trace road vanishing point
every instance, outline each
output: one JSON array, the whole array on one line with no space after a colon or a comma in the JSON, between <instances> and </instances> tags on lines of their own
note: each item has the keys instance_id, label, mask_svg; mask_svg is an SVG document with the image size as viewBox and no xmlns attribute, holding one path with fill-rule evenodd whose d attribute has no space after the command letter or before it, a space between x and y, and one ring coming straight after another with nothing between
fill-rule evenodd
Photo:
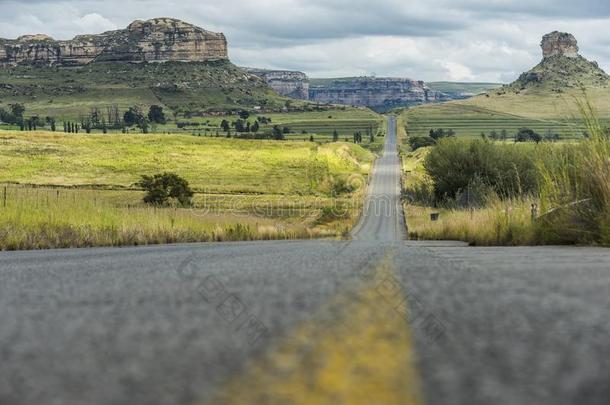
<instances>
[{"instance_id":1,"label":"road vanishing point","mask_svg":"<svg viewBox=\"0 0 610 405\"><path fill-rule=\"evenodd\" d=\"M400 168L396 145L396 120L390 117L384 155L376 162L362 219L348 240L279 241L14 252L0 252L0 404L80 405L85 404L487 404L608 404L610 400L610 250L590 247L507 247L475 248L452 242L408 242L400 200Z\"/></svg>"}]
</instances>

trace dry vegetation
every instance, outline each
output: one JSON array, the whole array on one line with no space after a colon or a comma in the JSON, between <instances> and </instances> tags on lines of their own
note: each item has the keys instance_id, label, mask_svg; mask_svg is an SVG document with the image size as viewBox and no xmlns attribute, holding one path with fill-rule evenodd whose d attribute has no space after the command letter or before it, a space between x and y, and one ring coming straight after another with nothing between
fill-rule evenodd
<instances>
[{"instance_id":1,"label":"dry vegetation","mask_svg":"<svg viewBox=\"0 0 610 405\"><path fill-rule=\"evenodd\" d=\"M528 145L480 140L456 139L443 141L432 150L421 150L405 155L406 168L411 172L404 184L408 203L406 208L411 237L422 239L446 239L461 240L478 245L592 244L610 246L610 139L589 102L579 102L582 124L591 136L577 143ZM475 190L480 202L472 208L464 208L460 199L466 188ZM431 221L430 216L432 212L441 214L439 221ZM538 207L532 214L532 203ZM450 194L457 189L457 194Z\"/></svg>"},{"instance_id":2,"label":"dry vegetation","mask_svg":"<svg viewBox=\"0 0 610 405\"><path fill-rule=\"evenodd\" d=\"M5 182L0 187L0 249L19 249L154 244L159 243L336 237L346 234L358 215L365 183L373 158L371 153L354 144L339 143L320 145L313 143L216 139L169 135L71 135L44 133L7 132L0 137L0 181ZM196 192L193 208L149 207L142 202L143 193L135 185L141 175L171 170L188 179Z\"/></svg>"}]
</instances>

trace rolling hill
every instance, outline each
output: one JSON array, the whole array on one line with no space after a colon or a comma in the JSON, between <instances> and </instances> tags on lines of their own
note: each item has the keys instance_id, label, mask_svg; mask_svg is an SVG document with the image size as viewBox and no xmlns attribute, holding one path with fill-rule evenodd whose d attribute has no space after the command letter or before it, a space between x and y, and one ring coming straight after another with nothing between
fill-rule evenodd
<instances>
[{"instance_id":1,"label":"rolling hill","mask_svg":"<svg viewBox=\"0 0 610 405\"><path fill-rule=\"evenodd\" d=\"M479 136L484 133L507 131L509 137L515 134L519 128L527 127L533 129L542 135L557 134L564 138L581 138L585 129L581 121L577 100L588 99L596 110L601 121L610 125L610 77L594 62L589 61L580 55L576 39L569 33L554 32L544 36L541 44L543 55L541 63L523 74L513 83L499 87L478 96L463 100L414 108L404 113L402 119L410 136L426 136L431 129L437 128L454 129L459 136Z\"/></svg>"}]
</instances>

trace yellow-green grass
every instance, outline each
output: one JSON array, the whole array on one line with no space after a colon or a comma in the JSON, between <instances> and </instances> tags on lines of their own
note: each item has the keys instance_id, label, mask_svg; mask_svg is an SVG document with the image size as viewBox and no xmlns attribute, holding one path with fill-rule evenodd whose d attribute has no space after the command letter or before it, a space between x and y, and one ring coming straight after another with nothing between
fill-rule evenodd
<instances>
[{"instance_id":1,"label":"yellow-green grass","mask_svg":"<svg viewBox=\"0 0 610 405\"><path fill-rule=\"evenodd\" d=\"M423 147L425 148L420 148L415 151L410 151L402 153L402 169L405 174L403 177L403 183L405 187L408 187L422 182L427 181L427 175L423 165L423 163L430 150L430 147Z\"/></svg>"},{"instance_id":2,"label":"yellow-green grass","mask_svg":"<svg viewBox=\"0 0 610 405\"><path fill-rule=\"evenodd\" d=\"M546 89L530 89L526 92L517 93L509 91L504 92L500 89L489 92L489 97L484 95L450 103L451 104L482 108L522 117L537 119L582 119L581 113L578 106L578 100L582 99L585 92L587 99L595 106L597 117L610 117L610 88L602 87L588 87L584 93L582 89L569 89L559 93L550 91Z\"/></svg>"},{"instance_id":3,"label":"yellow-green grass","mask_svg":"<svg viewBox=\"0 0 610 405\"><path fill-rule=\"evenodd\" d=\"M0 250L40 249L55 248L138 245L174 243L336 237L344 236L354 224L360 210L362 195L358 194L335 199L310 196L300 199L296 196L196 195L193 208L151 207L142 202L143 192L134 191L70 189L8 185L0 186Z\"/></svg>"},{"instance_id":4,"label":"yellow-green grass","mask_svg":"<svg viewBox=\"0 0 610 405\"><path fill-rule=\"evenodd\" d=\"M524 201L496 202L482 209L466 210L457 210L440 209L411 205L406 205L405 209L410 238L424 240L455 240L464 241L474 245L488 246L501 245L531 245L539 243L536 232L536 228L531 216L531 200L522 200ZM438 221L431 221L430 213L440 213Z\"/></svg>"},{"instance_id":5,"label":"yellow-green grass","mask_svg":"<svg viewBox=\"0 0 610 405\"><path fill-rule=\"evenodd\" d=\"M350 194L335 195L337 184L350 183L365 184L374 155L357 145L340 143L320 145L313 143L201 138L181 135L78 135L41 132L34 133L4 132L0 139L0 182L5 183L0 189L0 249L19 249L127 245L160 243L324 237L337 237L346 234L357 219L365 187L361 187ZM151 208L142 203L143 192L135 186L141 175L158 173L171 170L189 180L196 191L193 209ZM6 207L3 202L5 187L7 191Z\"/></svg>"},{"instance_id":6,"label":"yellow-green grass","mask_svg":"<svg viewBox=\"0 0 610 405\"><path fill-rule=\"evenodd\" d=\"M260 125L259 133L270 133L273 126L288 127L291 131L285 137L290 140L308 141L313 135L316 142L328 142L332 140L334 131L338 132L340 140L348 138L351 142L354 132L362 132L365 137L368 130L372 131L375 136L384 132L383 117L369 109L349 107L341 107L322 111L279 113L263 113L250 115L246 120L253 123L259 118L264 117L271 120L269 123ZM216 136L217 131L221 137L227 134L219 128L222 120L226 120L230 123L240 118L236 115L226 115L222 116L181 118L177 121L190 124L176 130L176 123L172 122L155 127L156 132L173 131L204 136ZM236 130L232 129L233 136Z\"/></svg>"},{"instance_id":7,"label":"yellow-green grass","mask_svg":"<svg viewBox=\"0 0 610 405\"><path fill-rule=\"evenodd\" d=\"M71 189L54 189L8 186L6 190L6 203L4 199L4 186L0 192L0 250L137 245L168 243L303 238L330 235L335 235L330 231L309 227L303 222L267 218L246 213L241 214L203 209L153 208L133 200L134 195L123 199L125 192Z\"/></svg>"},{"instance_id":8,"label":"yellow-green grass","mask_svg":"<svg viewBox=\"0 0 610 405\"><path fill-rule=\"evenodd\" d=\"M404 121L409 136L427 136L430 130L440 128L448 130L453 129L459 137L478 137L483 133L489 136L493 130L499 135L504 130L509 138L514 137L521 128L531 128L543 136L549 133L556 134L565 139L576 139L581 138L585 127L580 119L572 118L533 118L508 114L476 106L447 103L416 108L407 112Z\"/></svg>"},{"instance_id":9,"label":"yellow-green grass","mask_svg":"<svg viewBox=\"0 0 610 405\"><path fill-rule=\"evenodd\" d=\"M290 133L285 135L287 140L302 141L309 142L312 135L316 143L332 142L334 130L338 132L340 141L352 141L354 132L361 132L363 136L363 146L376 152L381 149L383 138L379 135L385 134L384 117L368 109L349 107L338 107L332 109L321 111L261 114L252 114L247 120L252 124L261 116L272 120L268 124L260 124L259 135L266 133L270 136L274 125L290 128ZM239 119L239 115L219 115L187 118L179 117L176 122L167 111L169 121L162 125L152 125L148 132L161 134L172 133L214 138L219 137L225 138L226 134L220 127L222 121L226 120L231 123ZM0 129L9 130L18 130L18 127L2 124ZM56 127L58 132L63 131L63 121L58 118ZM376 138L374 143L370 143L367 134L370 129ZM107 132L111 134L122 134L121 130L108 128ZM141 132L139 128L133 127L127 131L132 134L137 134ZM102 134L102 129L93 129L91 134ZM240 138L233 127L230 136ZM91 106L84 106L87 114ZM49 125L42 130L51 130ZM180 122L180 129L176 126ZM252 133L245 133L247 137ZM80 133L85 134L81 128Z\"/></svg>"},{"instance_id":10,"label":"yellow-green grass","mask_svg":"<svg viewBox=\"0 0 610 405\"><path fill-rule=\"evenodd\" d=\"M404 111L401 122L410 136L427 136L430 130L438 128L453 129L459 137L477 137L484 133L488 136L493 130L499 134L506 129L508 137L514 137L520 128L526 127L533 129L542 135L557 134L566 139L581 139L586 127L582 120L577 101L583 97L583 90L572 90L561 93L531 90L520 94L499 89L488 94L475 97L469 99L439 104L421 106ZM606 125L610 125L610 88L591 88L586 90L586 96L596 108L596 114L601 122Z\"/></svg>"},{"instance_id":11,"label":"yellow-green grass","mask_svg":"<svg viewBox=\"0 0 610 405\"><path fill-rule=\"evenodd\" d=\"M132 188L142 175L167 171L174 172L188 180L196 191L211 193L241 193L323 195L329 193L329 183L335 177L368 173L374 155L355 144L339 143L321 145L314 143L242 140L171 135L96 135L7 131L0 133L0 182L60 186L90 186L112 188Z\"/></svg>"},{"instance_id":12,"label":"yellow-green grass","mask_svg":"<svg viewBox=\"0 0 610 405\"><path fill-rule=\"evenodd\" d=\"M610 246L610 142L587 104L582 104L583 114L591 138L575 143L556 145L539 145L521 149L522 153L528 154L537 167L537 186L531 190L535 198L522 195L503 200L488 195L486 206L480 209L438 209L430 206L432 199L427 203L422 197L415 200L407 199L405 207L410 236L416 239L450 239L461 240L477 245L589 244ZM407 167L413 168L404 181L407 195L426 196L425 190L431 179L421 175L422 157L414 153L404 156ZM440 213L440 220L435 222L429 218L432 212ZM455 202L448 201L442 205L447 207L456 206ZM533 213L532 204L538 207Z\"/></svg>"}]
</instances>

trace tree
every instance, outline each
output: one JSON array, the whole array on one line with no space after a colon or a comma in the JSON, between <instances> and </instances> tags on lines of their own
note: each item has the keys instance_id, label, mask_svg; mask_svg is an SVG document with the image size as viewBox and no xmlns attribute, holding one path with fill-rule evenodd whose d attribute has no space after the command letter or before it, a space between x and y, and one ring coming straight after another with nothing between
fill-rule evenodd
<instances>
[{"instance_id":1,"label":"tree","mask_svg":"<svg viewBox=\"0 0 610 405\"><path fill-rule=\"evenodd\" d=\"M436 143L436 141L430 137L425 136L423 137L410 137L408 140L409 145L410 145L412 150L414 151L418 149L423 147L434 146Z\"/></svg>"},{"instance_id":2,"label":"tree","mask_svg":"<svg viewBox=\"0 0 610 405\"><path fill-rule=\"evenodd\" d=\"M26 109L24 105L22 104L16 103L14 104L10 104L11 112L13 115L17 120L22 119L23 119L23 115Z\"/></svg>"},{"instance_id":3,"label":"tree","mask_svg":"<svg viewBox=\"0 0 610 405\"><path fill-rule=\"evenodd\" d=\"M429 133L429 136L433 139L437 141L441 139L451 137L455 137L456 134L454 130L450 129L447 132L443 129L431 129Z\"/></svg>"},{"instance_id":4,"label":"tree","mask_svg":"<svg viewBox=\"0 0 610 405\"><path fill-rule=\"evenodd\" d=\"M124 114L123 120L128 127L132 126L137 125L144 121L145 119L143 114L139 107L130 107Z\"/></svg>"},{"instance_id":5,"label":"tree","mask_svg":"<svg viewBox=\"0 0 610 405\"><path fill-rule=\"evenodd\" d=\"M151 123L160 124L165 124L166 122L166 118L162 107L158 105L151 105L148 114L148 118Z\"/></svg>"},{"instance_id":6,"label":"tree","mask_svg":"<svg viewBox=\"0 0 610 405\"><path fill-rule=\"evenodd\" d=\"M333 142L337 142L339 138L339 134L337 130L335 129L333 132Z\"/></svg>"},{"instance_id":7,"label":"tree","mask_svg":"<svg viewBox=\"0 0 610 405\"><path fill-rule=\"evenodd\" d=\"M309 142L314 142L315 140L314 141L314 137L315 136L311 135L309 140L311 141Z\"/></svg>"},{"instance_id":8,"label":"tree","mask_svg":"<svg viewBox=\"0 0 610 405\"><path fill-rule=\"evenodd\" d=\"M542 136L538 134L533 130L528 128L521 128L517 134L516 139L515 137L515 142L524 142L533 141L537 143L541 142L542 140Z\"/></svg>"},{"instance_id":9,"label":"tree","mask_svg":"<svg viewBox=\"0 0 610 405\"><path fill-rule=\"evenodd\" d=\"M255 121L251 128L250 127L251 132L256 133L259 131L260 127L258 121Z\"/></svg>"},{"instance_id":10,"label":"tree","mask_svg":"<svg viewBox=\"0 0 610 405\"><path fill-rule=\"evenodd\" d=\"M274 140L284 140L285 138L285 136L282 130L278 125L274 125L272 132Z\"/></svg>"},{"instance_id":11,"label":"tree","mask_svg":"<svg viewBox=\"0 0 610 405\"><path fill-rule=\"evenodd\" d=\"M143 120L139 122L138 126L142 131L142 133L147 134L149 133L149 122L145 117Z\"/></svg>"},{"instance_id":12,"label":"tree","mask_svg":"<svg viewBox=\"0 0 610 405\"><path fill-rule=\"evenodd\" d=\"M289 127L284 126L282 130L283 133L285 134L289 134L291 131Z\"/></svg>"},{"instance_id":13,"label":"tree","mask_svg":"<svg viewBox=\"0 0 610 405\"><path fill-rule=\"evenodd\" d=\"M144 203L155 205L165 205L169 203L171 199L176 200L181 206L190 206L192 203L193 192L190 187L188 181L173 173L164 173L151 176L143 176L137 185L143 188L146 192L144 199Z\"/></svg>"},{"instance_id":14,"label":"tree","mask_svg":"<svg viewBox=\"0 0 610 405\"><path fill-rule=\"evenodd\" d=\"M234 124L236 132L240 133L242 132L246 132L245 129L244 121L240 119L238 119Z\"/></svg>"},{"instance_id":15,"label":"tree","mask_svg":"<svg viewBox=\"0 0 610 405\"><path fill-rule=\"evenodd\" d=\"M223 119L220 125L220 126L223 131L228 133L230 130L230 125L228 121L224 119Z\"/></svg>"},{"instance_id":16,"label":"tree","mask_svg":"<svg viewBox=\"0 0 610 405\"><path fill-rule=\"evenodd\" d=\"M241 110L238 114L241 119L246 120L250 117L250 113L249 112L245 110Z\"/></svg>"}]
</instances>

